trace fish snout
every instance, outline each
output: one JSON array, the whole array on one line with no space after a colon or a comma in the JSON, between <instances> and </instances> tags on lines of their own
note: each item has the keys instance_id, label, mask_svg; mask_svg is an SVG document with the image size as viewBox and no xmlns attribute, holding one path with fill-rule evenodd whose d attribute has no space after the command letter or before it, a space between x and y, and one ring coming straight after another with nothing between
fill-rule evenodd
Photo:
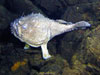
<instances>
[{"instance_id":1,"label":"fish snout","mask_svg":"<svg viewBox=\"0 0 100 75\"><path fill-rule=\"evenodd\" d=\"M84 21L81 21L76 23L76 28L86 29L87 28L91 26L92 25L88 22Z\"/></svg>"},{"instance_id":2,"label":"fish snout","mask_svg":"<svg viewBox=\"0 0 100 75\"><path fill-rule=\"evenodd\" d=\"M85 26L87 27L91 27L91 24L89 22L85 22Z\"/></svg>"},{"instance_id":3,"label":"fish snout","mask_svg":"<svg viewBox=\"0 0 100 75\"><path fill-rule=\"evenodd\" d=\"M11 30L12 34L13 34L18 37L19 35L19 26L20 28L18 19L16 20L15 21L11 23Z\"/></svg>"}]
</instances>

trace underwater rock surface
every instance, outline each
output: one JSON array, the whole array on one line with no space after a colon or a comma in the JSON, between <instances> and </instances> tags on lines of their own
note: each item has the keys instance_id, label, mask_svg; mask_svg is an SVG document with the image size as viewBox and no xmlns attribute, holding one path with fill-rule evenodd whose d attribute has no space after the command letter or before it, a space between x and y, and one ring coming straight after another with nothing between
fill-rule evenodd
<instances>
[{"instance_id":1,"label":"underwater rock surface","mask_svg":"<svg viewBox=\"0 0 100 75\"><path fill-rule=\"evenodd\" d=\"M34 13L38 13L38 12L42 13L42 11L38 8L29 0L9 0L11 1L7 0L6 1L5 6L12 12L17 13L15 14L20 14L21 16L27 14L34 12Z\"/></svg>"},{"instance_id":2,"label":"underwater rock surface","mask_svg":"<svg viewBox=\"0 0 100 75\"><path fill-rule=\"evenodd\" d=\"M13 18L13 16L11 12L6 9L6 8L1 5L0 6L0 30L3 30L8 28L9 26L9 24Z\"/></svg>"},{"instance_id":3,"label":"underwater rock surface","mask_svg":"<svg viewBox=\"0 0 100 75\"><path fill-rule=\"evenodd\" d=\"M68 66L69 66L67 61L64 59L59 55L55 55L55 57L50 58L52 59L47 60L43 60L41 56L41 52L40 51L36 49L35 51L35 49L33 50L29 49L31 50L25 51L24 49L18 48L15 49L13 46L13 44L9 43L10 44L6 44L6 48L3 44L1 45L0 43L1 48L0 46L0 62L1 60L0 65L0 75L8 74L11 75L32 75L36 74L34 75L39 75L47 73L48 74L50 73L51 75L56 74L54 75L61 74L62 74L64 68Z\"/></svg>"},{"instance_id":4,"label":"underwater rock surface","mask_svg":"<svg viewBox=\"0 0 100 75\"><path fill-rule=\"evenodd\" d=\"M84 49L88 51L91 51L89 52L95 56L95 57L99 59L100 57L100 26L97 26L96 28L91 31L87 34L86 35L86 36L83 40L82 44L82 48L83 50L83 46L84 44Z\"/></svg>"},{"instance_id":5,"label":"underwater rock surface","mask_svg":"<svg viewBox=\"0 0 100 75\"><path fill-rule=\"evenodd\" d=\"M45 74L58 75L100 75L100 1L98 0L9 0L0 0L0 75L43 75ZM92 27L86 30L78 30L71 32L62 34L62 35L57 36L51 40L48 44L49 45L48 47L50 54L54 55L51 59L47 60L43 60L41 54L41 49L39 48L30 48L29 50L25 50L23 49L24 45L25 44L21 42L11 34L10 29L10 23L17 18L31 13L33 12L39 13L37 12L39 12L50 18L55 19L62 19L66 21L72 22L76 22L81 20L85 20L91 23Z\"/></svg>"}]
</instances>

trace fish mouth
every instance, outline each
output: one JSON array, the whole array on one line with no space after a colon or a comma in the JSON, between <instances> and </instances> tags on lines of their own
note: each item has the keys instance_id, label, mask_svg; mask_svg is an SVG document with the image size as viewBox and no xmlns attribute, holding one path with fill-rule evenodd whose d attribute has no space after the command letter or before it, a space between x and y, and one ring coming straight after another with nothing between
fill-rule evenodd
<instances>
[{"instance_id":1,"label":"fish mouth","mask_svg":"<svg viewBox=\"0 0 100 75\"><path fill-rule=\"evenodd\" d=\"M91 24L87 22L86 21L86 26L83 26L82 29L90 28L91 26Z\"/></svg>"},{"instance_id":2,"label":"fish mouth","mask_svg":"<svg viewBox=\"0 0 100 75\"><path fill-rule=\"evenodd\" d=\"M17 38L19 36L18 27L18 20L15 20L15 21L11 23L10 27L11 29L11 33L15 35Z\"/></svg>"},{"instance_id":3,"label":"fish mouth","mask_svg":"<svg viewBox=\"0 0 100 75\"><path fill-rule=\"evenodd\" d=\"M89 27L91 27L91 24L87 22L86 26Z\"/></svg>"}]
</instances>

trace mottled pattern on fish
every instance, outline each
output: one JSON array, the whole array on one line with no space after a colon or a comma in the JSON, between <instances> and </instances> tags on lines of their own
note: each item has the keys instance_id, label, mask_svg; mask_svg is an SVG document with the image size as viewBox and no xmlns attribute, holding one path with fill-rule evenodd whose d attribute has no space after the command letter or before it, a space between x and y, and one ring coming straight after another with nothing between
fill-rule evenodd
<instances>
[{"instance_id":1,"label":"mottled pattern on fish","mask_svg":"<svg viewBox=\"0 0 100 75\"><path fill-rule=\"evenodd\" d=\"M85 21L81 21L76 23L67 22L63 20L56 20L50 19L46 17L39 13L36 14L32 13L32 14L25 16L15 20L12 24L11 22L11 31L14 35L16 37L21 40L21 41L26 43L30 45L30 46L37 47L41 46L43 55L43 58L46 59L50 58L51 56L48 51L47 46L48 41L54 37L55 36L61 34L65 32L68 32L78 28L83 28L90 27L90 24L89 23Z\"/></svg>"}]
</instances>

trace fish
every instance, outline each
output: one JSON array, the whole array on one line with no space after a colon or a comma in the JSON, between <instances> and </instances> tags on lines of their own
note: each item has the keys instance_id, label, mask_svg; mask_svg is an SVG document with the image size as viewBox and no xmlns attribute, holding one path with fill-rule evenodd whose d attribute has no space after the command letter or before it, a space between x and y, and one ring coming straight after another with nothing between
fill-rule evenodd
<instances>
[{"instance_id":1,"label":"fish","mask_svg":"<svg viewBox=\"0 0 100 75\"><path fill-rule=\"evenodd\" d=\"M72 31L80 28L83 29L91 26L92 25L88 22L84 21L80 21L75 23L69 22L59 19L56 20L48 18L49 17L46 17L40 13L32 13L26 16L24 16L15 20L13 20L15 21L11 23L11 31L13 35L21 41L24 42L33 47L41 47L42 53L43 60L44 58L45 60L51 58L52 56L50 55L48 50L47 47L48 42L54 37L63 33Z\"/></svg>"}]
</instances>

